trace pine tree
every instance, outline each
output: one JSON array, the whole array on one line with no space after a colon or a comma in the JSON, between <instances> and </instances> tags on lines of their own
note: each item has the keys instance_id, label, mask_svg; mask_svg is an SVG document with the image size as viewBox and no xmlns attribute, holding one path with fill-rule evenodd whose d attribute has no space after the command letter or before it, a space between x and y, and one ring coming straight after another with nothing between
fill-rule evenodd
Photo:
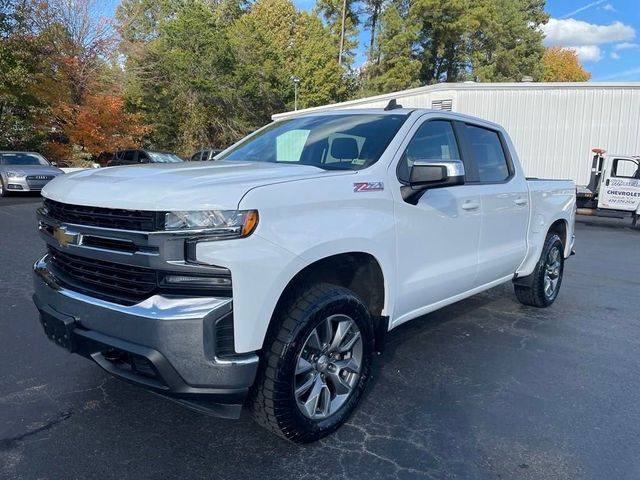
<instances>
[{"instance_id":1,"label":"pine tree","mask_svg":"<svg viewBox=\"0 0 640 480\"><path fill-rule=\"evenodd\" d=\"M355 51L358 45L357 37L358 33L359 18L355 8L355 0L317 0L316 7L316 12L320 14L329 28L335 45L337 54L336 60L340 64L350 68L355 60Z\"/></svg>"},{"instance_id":2,"label":"pine tree","mask_svg":"<svg viewBox=\"0 0 640 480\"><path fill-rule=\"evenodd\" d=\"M396 4L390 4L382 15L380 21L380 34L378 38L377 54L380 58L374 63L370 63L365 70L365 92L370 93L384 93L419 86L419 79L421 64L414 54L414 46L417 42L419 25L413 17L403 18Z\"/></svg>"},{"instance_id":3,"label":"pine tree","mask_svg":"<svg viewBox=\"0 0 640 480\"><path fill-rule=\"evenodd\" d=\"M549 19L544 9L544 0L484 0L476 2L471 10L474 24L470 38L470 65L474 78L480 81L510 82L519 81L526 76L538 79L541 75L541 61L544 50L542 43L543 35L539 27Z\"/></svg>"}]
</instances>

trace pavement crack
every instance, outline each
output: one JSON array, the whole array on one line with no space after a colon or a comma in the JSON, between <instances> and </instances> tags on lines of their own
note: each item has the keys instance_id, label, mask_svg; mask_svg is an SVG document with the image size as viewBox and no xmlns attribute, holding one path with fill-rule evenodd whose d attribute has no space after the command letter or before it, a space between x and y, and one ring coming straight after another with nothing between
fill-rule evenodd
<instances>
[{"instance_id":1,"label":"pavement crack","mask_svg":"<svg viewBox=\"0 0 640 480\"><path fill-rule=\"evenodd\" d=\"M29 431L17 436L0 439L0 451L7 451L15 449L23 441L27 438L42 432L49 430L68 419L72 416L73 412L62 412L50 419L43 425L35 429Z\"/></svg>"}]
</instances>

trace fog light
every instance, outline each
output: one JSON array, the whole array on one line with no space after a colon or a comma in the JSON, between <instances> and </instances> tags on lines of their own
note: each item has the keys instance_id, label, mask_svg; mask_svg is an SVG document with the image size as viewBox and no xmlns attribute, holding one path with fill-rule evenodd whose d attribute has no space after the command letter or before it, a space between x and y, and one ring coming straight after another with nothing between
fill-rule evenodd
<instances>
[{"instance_id":1,"label":"fog light","mask_svg":"<svg viewBox=\"0 0 640 480\"><path fill-rule=\"evenodd\" d=\"M23 190L23 187L21 185L13 184L8 184L7 187L8 189L13 190Z\"/></svg>"},{"instance_id":2,"label":"fog light","mask_svg":"<svg viewBox=\"0 0 640 480\"><path fill-rule=\"evenodd\" d=\"M189 275L164 275L164 283L168 285L189 287L187 286L204 287L231 287L232 283L231 278L223 277L187 276Z\"/></svg>"}]
</instances>

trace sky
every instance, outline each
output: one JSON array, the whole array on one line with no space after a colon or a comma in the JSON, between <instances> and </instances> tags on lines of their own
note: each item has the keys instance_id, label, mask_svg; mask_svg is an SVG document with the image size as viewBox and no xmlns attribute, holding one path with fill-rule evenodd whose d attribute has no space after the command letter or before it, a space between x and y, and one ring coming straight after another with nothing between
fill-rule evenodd
<instances>
[{"instance_id":1,"label":"sky","mask_svg":"<svg viewBox=\"0 0 640 480\"><path fill-rule=\"evenodd\" d=\"M587 70L592 73L592 81L640 81L640 0L547 0L546 9L551 15L549 23L544 26L546 46L557 46L573 48Z\"/></svg>"},{"instance_id":2,"label":"sky","mask_svg":"<svg viewBox=\"0 0 640 480\"><path fill-rule=\"evenodd\" d=\"M546 9L551 16L549 23L543 27L546 37L544 41L545 46L559 46L575 50L584 67L592 73L591 81L640 81L640 0L547 0ZM366 48L369 43L369 31L361 31L356 61L356 67L364 62ZM119 2L118 0L98 0L102 5L104 14L112 15ZM311 10L315 4L315 0L292 0L301 9Z\"/></svg>"}]
</instances>

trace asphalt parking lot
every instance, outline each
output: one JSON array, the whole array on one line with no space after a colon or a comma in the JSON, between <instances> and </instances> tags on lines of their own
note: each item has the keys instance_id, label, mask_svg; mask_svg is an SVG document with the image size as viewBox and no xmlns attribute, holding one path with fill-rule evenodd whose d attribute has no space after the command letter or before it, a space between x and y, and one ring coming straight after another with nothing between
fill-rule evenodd
<instances>
[{"instance_id":1,"label":"asphalt parking lot","mask_svg":"<svg viewBox=\"0 0 640 480\"><path fill-rule=\"evenodd\" d=\"M111 377L85 359L68 354L43 337L31 299L31 263L44 248L36 233L35 210L41 200L37 197L0 199L0 479L210 478L233 479L264 478L337 479L347 478L524 479L640 479L640 234L618 222L581 219L577 227L577 254L568 261L559 300L549 309L538 310L518 304L508 284L424 317L392 332L387 352L376 360L375 377L358 411L338 433L314 445L293 446L258 428L246 414L237 422L202 416Z\"/></svg>"}]
</instances>

